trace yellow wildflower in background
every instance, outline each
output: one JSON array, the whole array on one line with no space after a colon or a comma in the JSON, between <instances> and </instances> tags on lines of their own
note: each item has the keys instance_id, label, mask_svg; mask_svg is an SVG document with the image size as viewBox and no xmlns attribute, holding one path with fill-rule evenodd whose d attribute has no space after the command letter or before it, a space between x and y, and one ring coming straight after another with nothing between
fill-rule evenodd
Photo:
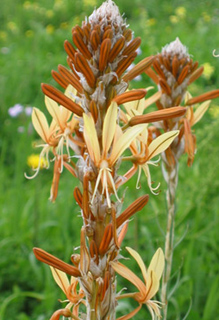
<instances>
[{"instance_id":1,"label":"yellow wildflower in background","mask_svg":"<svg viewBox=\"0 0 219 320\"><path fill-rule=\"evenodd\" d=\"M67 22L63 22L60 24L60 28L63 29L67 29L69 27L69 23Z\"/></svg>"},{"instance_id":2,"label":"yellow wildflower in background","mask_svg":"<svg viewBox=\"0 0 219 320\"><path fill-rule=\"evenodd\" d=\"M174 24L177 24L179 22L179 18L175 15L171 15L169 18L170 22Z\"/></svg>"},{"instance_id":3,"label":"yellow wildflower in background","mask_svg":"<svg viewBox=\"0 0 219 320\"><path fill-rule=\"evenodd\" d=\"M48 10L46 11L46 15L48 18L52 18L54 15L54 14L53 10Z\"/></svg>"},{"instance_id":4,"label":"yellow wildflower in background","mask_svg":"<svg viewBox=\"0 0 219 320\"><path fill-rule=\"evenodd\" d=\"M210 22L211 21L211 17L208 13L204 12L203 11L202 16L204 21L206 22Z\"/></svg>"},{"instance_id":5,"label":"yellow wildflower in background","mask_svg":"<svg viewBox=\"0 0 219 320\"><path fill-rule=\"evenodd\" d=\"M156 19L152 18L151 18L147 20L147 26L150 26L148 27L156 25L157 21Z\"/></svg>"},{"instance_id":6,"label":"yellow wildflower in background","mask_svg":"<svg viewBox=\"0 0 219 320\"><path fill-rule=\"evenodd\" d=\"M83 0L84 5L87 6L91 6L95 7L97 4L97 0Z\"/></svg>"},{"instance_id":7,"label":"yellow wildflower in background","mask_svg":"<svg viewBox=\"0 0 219 320\"><path fill-rule=\"evenodd\" d=\"M30 1L25 1L23 4L24 9L28 10L29 9L31 8L31 4Z\"/></svg>"},{"instance_id":8,"label":"yellow wildflower in background","mask_svg":"<svg viewBox=\"0 0 219 320\"><path fill-rule=\"evenodd\" d=\"M59 10L62 6L63 8L64 2L61 0L55 0L54 9L57 10Z\"/></svg>"},{"instance_id":9,"label":"yellow wildflower in background","mask_svg":"<svg viewBox=\"0 0 219 320\"><path fill-rule=\"evenodd\" d=\"M53 34L55 29L53 25L50 24L46 26L46 30L47 34Z\"/></svg>"},{"instance_id":10,"label":"yellow wildflower in background","mask_svg":"<svg viewBox=\"0 0 219 320\"><path fill-rule=\"evenodd\" d=\"M185 7L184 7L180 6L182 7L177 7L175 11L175 13L178 17L183 18L186 16L186 11Z\"/></svg>"},{"instance_id":11,"label":"yellow wildflower in background","mask_svg":"<svg viewBox=\"0 0 219 320\"><path fill-rule=\"evenodd\" d=\"M210 79L212 74L214 73L215 69L215 67L214 67L207 62L207 63L202 64L203 68L204 66L203 76L208 80Z\"/></svg>"},{"instance_id":12,"label":"yellow wildflower in background","mask_svg":"<svg viewBox=\"0 0 219 320\"><path fill-rule=\"evenodd\" d=\"M28 30L25 32L25 36L28 38L32 38L34 35L34 34L33 30Z\"/></svg>"},{"instance_id":13,"label":"yellow wildflower in background","mask_svg":"<svg viewBox=\"0 0 219 320\"><path fill-rule=\"evenodd\" d=\"M216 119L219 118L219 110L218 106L214 105L211 105L211 108L209 109L209 113L212 117Z\"/></svg>"},{"instance_id":14,"label":"yellow wildflower in background","mask_svg":"<svg viewBox=\"0 0 219 320\"><path fill-rule=\"evenodd\" d=\"M16 33L18 32L18 27L15 22L11 21L7 23L7 27L11 32Z\"/></svg>"},{"instance_id":15,"label":"yellow wildflower in background","mask_svg":"<svg viewBox=\"0 0 219 320\"><path fill-rule=\"evenodd\" d=\"M33 169L37 169L39 167L41 169L48 166L48 163L46 159L39 156L41 155L38 154L32 154L27 158L27 162L28 166L32 168Z\"/></svg>"},{"instance_id":16,"label":"yellow wildflower in background","mask_svg":"<svg viewBox=\"0 0 219 320\"><path fill-rule=\"evenodd\" d=\"M8 35L7 34L5 31L0 31L0 39L2 40L6 40Z\"/></svg>"}]
</instances>

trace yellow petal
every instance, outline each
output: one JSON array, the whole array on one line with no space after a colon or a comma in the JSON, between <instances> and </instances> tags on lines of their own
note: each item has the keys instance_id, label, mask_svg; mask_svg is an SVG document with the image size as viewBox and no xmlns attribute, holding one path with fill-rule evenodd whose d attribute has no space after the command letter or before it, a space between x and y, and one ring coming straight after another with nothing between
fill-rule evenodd
<instances>
[{"instance_id":1,"label":"yellow petal","mask_svg":"<svg viewBox=\"0 0 219 320\"><path fill-rule=\"evenodd\" d=\"M100 150L99 143L96 130L94 121L92 117L93 116L88 115L84 113L83 115L84 123L84 136L88 150L89 154L91 158L95 163L97 165L99 164L100 158Z\"/></svg>"},{"instance_id":2,"label":"yellow petal","mask_svg":"<svg viewBox=\"0 0 219 320\"><path fill-rule=\"evenodd\" d=\"M47 109L52 117L56 122L59 126L61 128L63 128L64 122L63 124L61 110L58 104L53 100L47 96L45 96L45 102Z\"/></svg>"},{"instance_id":3,"label":"yellow petal","mask_svg":"<svg viewBox=\"0 0 219 320\"><path fill-rule=\"evenodd\" d=\"M191 96L190 92L187 91L185 95L184 101L186 105L188 103L186 102L192 98L192 94Z\"/></svg>"},{"instance_id":4,"label":"yellow petal","mask_svg":"<svg viewBox=\"0 0 219 320\"><path fill-rule=\"evenodd\" d=\"M144 110L144 109L148 107L148 106L152 104L158 100L159 100L162 94L162 93L163 92L159 91L147 99L145 100L144 107L142 111L142 115Z\"/></svg>"},{"instance_id":5,"label":"yellow petal","mask_svg":"<svg viewBox=\"0 0 219 320\"><path fill-rule=\"evenodd\" d=\"M148 164L146 163L143 165L142 166L143 170L147 179L148 185L152 194L156 195L160 194L158 192L154 192L159 188L160 184L160 182L156 187L152 187L151 176Z\"/></svg>"},{"instance_id":6,"label":"yellow petal","mask_svg":"<svg viewBox=\"0 0 219 320\"><path fill-rule=\"evenodd\" d=\"M143 282L128 268L124 265L118 262L111 262L110 264L115 271L123 277L132 283L133 285L137 287L140 292L141 293L145 293L145 286Z\"/></svg>"},{"instance_id":7,"label":"yellow petal","mask_svg":"<svg viewBox=\"0 0 219 320\"><path fill-rule=\"evenodd\" d=\"M116 128L117 114L117 104L114 102L112 102L108 109L104 120L102 137L103 153L103 157L105 158L113 140Z\"/></svg>"},{"instance_id":8,"label":"yellow petal","mask_svg":"<svg viewBox=\"0 0 219 320\"><path fill-rule=\"evenodd\" d=\"M145 265L141 257L138 252L133 249L129 247L126 247L126 249L136 261L138 264L141 270L143 277L145 281L146 284L147 277L147 273Z\"/></svg>"},{"instance_id":9,"label":"yellow petal","mask_svg":"<svg viewBox=\"0 0 219 320\"><path fill-rule=\"evenodd\" d=\"M58 286L60 287L65 294L67 294L67 290L70 284L67 276L65 273L55 268L51 267L50 268L52 272L53 277Z\"/></svg>"},{"instance_id":10,"label":"yellow petal","mask_svg":"<svg viewBox=\"0 0 219 320\"><path fill-rule=\"evenodd\" d=\"M77 91L72 85L68 85L68 86L65 91L64 94L69 98L75 102L75 98L77 95Z\"/></svg>"},{"instance_id":11,"label":"yellow petal","mask_svg":"<svg viewBox=\"0 0 219 320\"><path fill-rule=\"evenodd\" d=\"M191 121L191 126L192 126L198 122L203 116L209 107L211 100L206 100L208 101L203 102L196 110L194 113L192 123Z\"/></svg>"},{"instance_id":12,"label":"yellow petal","mask_svg":"<svg viewBox=\"0 0 219 320\"><path fill-rule=\"evenodd\" d=\"M43 112L42 112L38 109L37 108L33 108L32 117L32 122L35 129L42 139L46 142L48 142L49 134L49 128L47 120Z\"/></svg>"},{"instance_id":13,"label":"yellow petal","mask_svg":"<svg viewBox=\"0 0 219 320\"><path fill-rule=\"evenodd\" d=\"M158 248L154 255L155 256L153 256L148 269L148 273L149 273L153 270L156 274L158 281L159 281L163 273L165 262L163 250L160 248Z\"/></svg>"},{"instance_id":14,"label":"yellow petal","mask_svg":"<svg viewBox=\"0 0 219 320\"><path fill-rule=\"evenodd\" d=\"M148 299L149 301L157 292L159 288L159 281L157 277L155 272L153 270L150 272L150 276L147 286L147 294L145 299L145 303Z\"/></svg>"},{"instance_id":15,"label":"yellow petal","mask_svg":"<svg viewBox=\"0 0 219 320\"><path fill-rule=\"evenodd\" d=\"M141 125L137 125L129 129L120 137L119 138L114 145L110 158L111 164L112 165L115 163L120 156L125 150L127 148L128 148L131 143L145 128L145 124L139 124Z\"/></svg>"},{"instance_id":16,"label":"yellow petal","mask_svg":"<svg viewBox=\"0 0 219 320\"><path fill-rule=\"evenodd\" d=\"M156 138L156 139L152 141L148 148L149 150L149 155L148 160L154 157L162 152L167 149L172 142L179 133L179 131L178 130L174 130L163 134Z\"/></svg>"},{"instance_id":17,"label":"yellow petal","mask_svg":"<svg viewBox=\"0 0 219 320\"><path fill-rule=\"evenodd\" d=\"M145 99L146 98L142 98L142 99L129 102L123 104L129 116L132 116L132 110L139 110L140 107L140 111L144 105Z\"/></svg>"},{"instance_id":18,"label":"yellow petal","mask_svg":"<svg viewBox=\"0 0 219 320\"><path fill-rule=\"evenodd\" d=\"M76 102L77 91L72 85L68 85L68 86L65 91L64 94L73 101ZM63 121L67 121L70 117L72 114L72 112L66 108L62 106L60 106L62 115Z\"/></svg>"}]
</instances>

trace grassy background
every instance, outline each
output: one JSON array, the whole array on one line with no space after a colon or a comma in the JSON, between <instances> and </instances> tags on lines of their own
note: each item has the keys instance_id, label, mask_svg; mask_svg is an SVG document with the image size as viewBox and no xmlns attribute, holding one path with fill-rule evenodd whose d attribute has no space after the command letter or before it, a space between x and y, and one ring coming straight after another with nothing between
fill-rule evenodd
<instances>
[{"instance_id":1,"label":"grassy background","mask_svg":"<svg viewBox=\"0 0 219 320\"><path fill-rule=\"evenodd\" d=\"M63 49L63 43L65 39L71 40L71 27L82 22L85 16L90 15L94 7L102 2L94 0L54 0L22 1L3 0L1 4L0 21L0 182L0 319L37 320L48 319L56 308L61 308L57 298L63 298L51 276L49 268L36 261L32 252L32 246L39 246L68 262L74 247L79 246L79 234L81 222L78 217L79 209L71 195L76 181L72 180L66 171L61 177L59 196L54 205L48 201L52 170L41 172L35 180L28 181L24 177L24 172L30 173L27 163L27 158L30 154L39 152L32 146L37 137L32 128L30 118L23 113L14 119L9 116L8 109L19 102L24 106L36 106L45 111L40 82L53 83L50 72L60 63L66 65L66 55ZM183 319L192 302L191 310L188 319L195 320L219 320L218 304L219 300L219 236L218 232L219 218L219 164L218 160L219 122L219 99L213 102L207 115L196 127L198 150L194 164L190 169L186 165L186 156L181 159L178 192L176 226L176 241L185 236L175 250L174 263L174 273L171 286L176 289L171 299L169 319ZM188 48L194 59L202 64L207 63L205 75L191 86L191 94L196 95L219 87L219 60L211 55L214 48L219 54L219 11L216 1L167 1L121 0L116 2L135 34L142 37L141 54L137 59L159 52L163 46L178 37ZM153 180L161 182L162 193L157 197L151 195L149 204L130 224L125 244L137 248L147 264L157 246L163 246L166 211L165 204L165 184L159 169L153 171ZM135 178L132 178L127 191L127 205L136 197L135 188ZM121 314L130 311L135 305L125 300L119 307ZM144 75L141 82L132 82L132 87L145 87L152 84ZM135 318L137 320L150 318L145 307ZM149 191L144 180L139 195ZM131 260L128 264L139 273L134 263ZM129 285L120 279L121 287ZM127 256L124 249L123 254Z\"/></svg>"}]
</instances>

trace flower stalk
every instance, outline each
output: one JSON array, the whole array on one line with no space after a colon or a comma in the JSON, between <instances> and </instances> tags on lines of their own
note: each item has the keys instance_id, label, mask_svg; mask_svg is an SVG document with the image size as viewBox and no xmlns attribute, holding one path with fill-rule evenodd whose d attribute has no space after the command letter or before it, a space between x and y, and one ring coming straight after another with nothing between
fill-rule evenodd
<instances>
[{"instance_id":1,"label":"flower stalk","mask_svg":"<svg viewBox=\"0 0 219 320\"><path fill-rule=\"evenodd\" d=\"M172 264L174 249L175 225L176 203L176 194L178 179L178 163L172 167L168 167L163 165L163 174L165 178L167 185L166 198L168 215L167 213L167 221L165 237L165 244L164 248L165 260L165 265L164 272L162 280L161 293L161 300L163 304L163 319L167 320L168 300L168 291L169 287L172 268Z\"/></svg>"}]
</instances>

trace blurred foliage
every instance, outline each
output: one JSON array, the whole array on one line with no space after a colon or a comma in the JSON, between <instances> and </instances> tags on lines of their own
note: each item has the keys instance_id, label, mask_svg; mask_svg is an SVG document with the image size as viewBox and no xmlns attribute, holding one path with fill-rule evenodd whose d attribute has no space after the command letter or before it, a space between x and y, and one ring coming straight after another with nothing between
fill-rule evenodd
<instances>
[{"instance_id":1,"label":"blurred foliage","mask_svg":"<svg viewBox=\"0 0 219 320\"><path fill-rule=\"evenodd\" d=\"M51 70L56 68L59 63L66 65L66 55L63 48L64 39L71 40L71 27L82 22L101 2L96 0L52 0L22 1L3 0L1 4L0 19L0 156L0 253L0 319L37 320L49 319L52 312L61 305L57 300L63 296L51 277L49 268L36 261L32 251L32 246L39 246L68 262L72 252L79 244L79 237L81 222L79 217L80 211L73 198L72 192L76 183L66 171L61 177L59 195L54 205L48 201L52 170L40 172L36 180L25 180L24 173L32 174L27 164L28 156L38 151L32 147L37 136L33 130L30 117L23 112L16 117L10 117L8 109L18 103L25 107L36 106L45 111L43 97L40 88L40 82L55 84L51 76ZM213 102L209 112L196 128L198 149L194 165L187 169L185 156L181 161L177 203L178 209L176 220L176 247L174 259L174 273L171 284L174 294L170 297L169 320L183 319L192 303L188 319L197 320L219 320L218 304L219 244L218 226L219 222L219 178L218 146L219 136L219 106L218 99ZM160 51L163 46L178 37L188 48L193 58L206 66L206 72L201 79L191 86L191 94L196 95L219 87L219 59L212 56L214 48L219 54L219 9L215 0L201 1L176 0L168 1L121 0L116 2L136 36L142 36L141 54L137 60ZM165 186L160 169L152 170L152 177L156 182L161 181L161 194L156 197L152 195L146 208L131 221L124 245L132 246L139 251L147 264L158 246L163 246L166 214L165 203ZM136 179L133 177L126 192L127 198L126 208L136 196L135 189ZM118 316L130 311L136 306L129 300L119 303ZM142 80L131 84L132 87L145 87L152 84L146 75L142 75ZM139 320L149 316L147 309L143 307L140 313L134 319ZM147 183L143 180L138 196L148 191ZM120 289L127 287L136 290L124 280L119 278ZM137 265L131 260L126 263L138 273ZM125 249L121 253L127 257Z\"/></svg>"}]
</instances>

